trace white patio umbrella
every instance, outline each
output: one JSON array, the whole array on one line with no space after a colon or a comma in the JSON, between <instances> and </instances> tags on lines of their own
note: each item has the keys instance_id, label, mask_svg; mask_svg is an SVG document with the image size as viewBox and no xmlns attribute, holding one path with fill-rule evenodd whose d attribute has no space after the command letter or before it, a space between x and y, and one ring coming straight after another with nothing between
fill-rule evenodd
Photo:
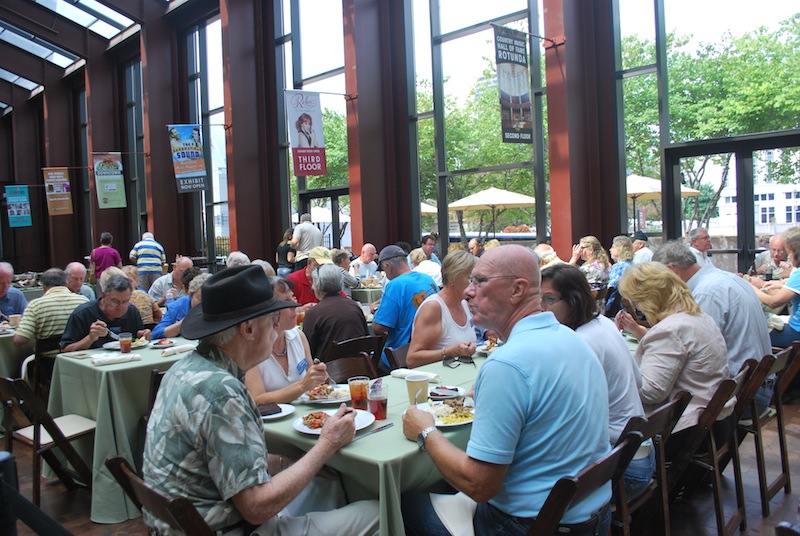
<instances>
[{"instance_id":1,"label":"white patio umbrella","mask_svg":"<svg viewBox=\"0 0 800 536\"><path fill-rule=\"evenodd\" d=\"M634 218L634 231L636 231L636 204L637 200L660 200L662 193L662 183L658 180L633 174L627 177L626 184L627 197L632 200ZM681 185L681 197L696 197L700 194L699 190L694 189Z\"/></svg>"},{"instance_id":2,"label":"white patio umbrella","mask_svg":"<svg viewBox=\"0 0 800 536\"><path fill-rule=\"evenodd\" d=\"M437 207L431 205L424 202L421 202L421 209L420 213L423 215L434 215L438 214L438 210Z\"/></svg>"},{"instance_id":3,"label":"white patio umbrella","mask_svg":"<svg viewBox=\"0 0 800 536\"><path fill-rule=\"evenodd\" d=\"M493 187L489 188L458 200L448 205L449 210L492 210L492 229L496 234L495 225L495 213L497 209L518 208L530 207L535 206L536 201L534 197Z\"/></svg>"}]
</instances>

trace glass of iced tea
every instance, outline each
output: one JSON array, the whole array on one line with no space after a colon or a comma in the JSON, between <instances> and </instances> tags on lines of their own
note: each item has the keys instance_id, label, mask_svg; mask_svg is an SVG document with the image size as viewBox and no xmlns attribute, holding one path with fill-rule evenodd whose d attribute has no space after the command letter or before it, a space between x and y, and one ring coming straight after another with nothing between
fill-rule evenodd
<instances>
[{"instance_id":1,"label":"glass of iced tea","mask_svg":"<svg viewBox=\"0 0 800 536\"><path fill-rule=\"evenodd\" d=\"M387 417L388 393L388 385L384 384L381 379L377 379L370 387L368 393L368 401L369 411L375 416L376 420L385 420Z\"/></svg>"},{"instance_id":2,"label":"glass of iced tea","mask_svg":"<svg viewBox=\"0 0 800 536\"><path fill-rule=\"evenodd\" d=\"M296 313L296 323L298 326L302 324L304 320L305 315L305 311L298 310Z\"/></svg>"},{"instance_id":3,"label":"glass of iced tea","mask_svg":"<svg viewBox=\"0 0 800 536\"><path fill-rule=\"evenodd\" d=\"M369 378L365 376L356 376L348 379L348 383L350 391L352 408L355 409L368 410L368 403L367 394L369 386Z\"/></svg>"},{"instance_id":4,"label":"glass of iced tea","mask_svg":"<svg viewBox=\"0 0 800 536\"><path fill-rule=\"evenodd\" d=\"M124 332L119 334L119 345L121 353L130 353L132 348L132 334L128 332Z\"/></svg>"}]
</instances>

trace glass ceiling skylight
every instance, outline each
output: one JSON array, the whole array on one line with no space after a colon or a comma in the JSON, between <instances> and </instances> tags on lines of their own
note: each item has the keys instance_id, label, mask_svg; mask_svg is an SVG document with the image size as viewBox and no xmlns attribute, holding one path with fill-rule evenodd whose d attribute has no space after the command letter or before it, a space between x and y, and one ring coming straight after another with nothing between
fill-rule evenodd
<instances>
[{"instance_id":1,"label":"glass ceiling skylight","mask_svg":"<svg viewBox=\"0 0 800 536\"><path fill-rule=\"evenodd\" d=\"M112 9L94 0L35 0L37 4L43 6L107 39L111 39L127 28L133 25L134 21Z\"/></svg>"},{"instance_id":2,"label":"glass ceiling skylight","mask_svg":"<svg viewBox=\"0 0 800 536\"><path fill-rule=\"evenodd\" d=\"M10 72L4 69L0 68L0 79L1 79L31 91L38 87L37 84L27 79Z\"/></svg>"},{"instance_id":3,"label":"glass ceiling skylight","mask_svg":"<svg viewBox=\"0 0 800 536\"><path fill-rule=\"evenodd\" d=\"M0 21L0 40L4 41L50 62L64 69L78 59L78 57L58 47L36 37L7 23Z\"/></svg>"}]
</instances>

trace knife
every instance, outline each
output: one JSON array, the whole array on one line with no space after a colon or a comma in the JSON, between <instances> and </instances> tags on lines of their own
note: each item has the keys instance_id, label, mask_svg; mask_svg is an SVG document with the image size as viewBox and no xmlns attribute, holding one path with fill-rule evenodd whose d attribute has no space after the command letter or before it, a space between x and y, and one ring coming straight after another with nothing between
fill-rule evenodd
<instances>
[{"instance_id":1,"label":"knife","mask_svg":"<svg viewBox=\"0 0 800 536\"><path fill-rule=\"evenodd\" d=\"M376 433L394 426L394 423L389 423L374 429L360 436L355 437L352 441L351 443L364 438L372 434Z\"/></svg>"}]
</instances>

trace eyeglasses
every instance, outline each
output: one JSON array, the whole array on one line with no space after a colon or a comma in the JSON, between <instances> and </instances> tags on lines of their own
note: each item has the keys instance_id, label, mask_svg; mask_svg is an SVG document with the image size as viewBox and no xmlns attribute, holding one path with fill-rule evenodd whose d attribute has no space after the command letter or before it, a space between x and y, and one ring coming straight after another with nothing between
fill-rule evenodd
<instances>
[{"instance_id":1,"label":"eyeglasses","mask_svg":"<svg viewBox=\"0 0 800 536\"><path fill-rule=\"evenodd\" d=\"M476 288L480 288L483 284L492 279L509 278L515 279L519 276L513 275L501 275L497 276L484 277L480 276L470 276L467 281Z\"/></svg>"},{"instance_id":2,"label":"eyeglasses","mask_svg":"<svg viewBox=\"0 0 800 536\"><path fill-rule=\"evenodd\" d=\"M470 364L476 366L472 357L468 356L458 356L452 357L448 356L443 359L443 365L452 368L456 368L462 364Z\"/></svg>"},{"instance_id":3,"label":"eyeglasses","mask_svg":"<svg viewBox=\"0 0 800 536\"><path fill-rule=\"evenodd\" d=\"M546 296L542 296L542 301L546 304L551 306L558 302L563 300L563 298L561 297L556 297L549 295L544 295Z\"/></svg>"},{"instance_id":4,"label":"eyeglasses","mask_svg":"<svg viewBox=\"0 0 800 536\"><path fill-rule=\"evenodd\" d=\"M121 301L116 299L111 298L107 298L108 302L115 308L119 308L117 307L123 306L127 307L130 303L130 299L128 300Z\"/></svg>"}]
</instances>

